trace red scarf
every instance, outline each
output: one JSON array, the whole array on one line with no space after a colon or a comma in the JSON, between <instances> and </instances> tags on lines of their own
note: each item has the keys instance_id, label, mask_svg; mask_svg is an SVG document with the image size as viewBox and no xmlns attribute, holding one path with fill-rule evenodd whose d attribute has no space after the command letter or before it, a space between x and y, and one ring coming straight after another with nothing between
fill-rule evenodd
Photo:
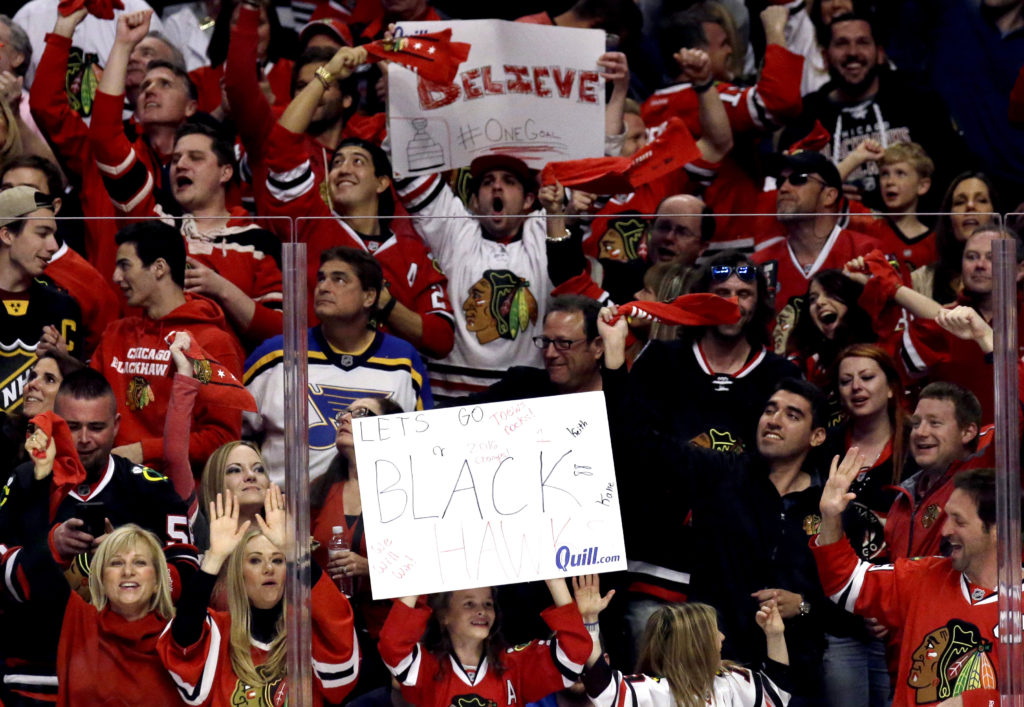
<instances>
[{"instance_id":1,"label":"red scarf","mask_svg":"<svg viewBox=\"0 0 1024 707\"><path fill-rule=\"evenodd\" d=\"M699 326L710 326L737 323L741 315L739 307L735 300L725 298L709 293L693 293L679 296L670 303L633 301L619 306L617 315L612 320L612 325L622 316L645 319L649 319L670 325Z\"/></svg>"},{"instance_id":2,"label":"red scarf","mask_svg":"<svg viewBox=\"0 0 1024 707\"><path fill-rule=\"evenodd\" d=\"M195 337L190 335L190 348L182 353L193 363L194 376L202 385L196 398L208 404L223 406L258 413L258 407L252 395L231 371L215 360L198 344ZM170 331L164 340L169 344L174 340L175 331ZM171 375L175 372L172 368Z\"/></svg>"},{"instance_id":3,"label":"red scarf","mask_svg":"<svg viewBox=\"0 0 1024 707\"><path fill-rule=\"evenodd\" d=\"M60 0L58 8L60 15L67 17L84 6L86 7L89 13L101 19L110 20L114 18L114 9L124 10L124 6L122 0Z\"/></svg>"},{"instance_id":4,"label":"red scarf","mask_svg":"<svg viewBox=\"0 0 1024 707\"><path fill-rule=\"evenodd\" d=\"M396 37L391 40L378 40L362 45L371 60L380 61L385 60L395 62L417 73L426 80L446 84L450 84L455 78L459 65L468 58L471 44L451 41L452 29L445 29L437 32Z\"/></svg>"}]
</instances>

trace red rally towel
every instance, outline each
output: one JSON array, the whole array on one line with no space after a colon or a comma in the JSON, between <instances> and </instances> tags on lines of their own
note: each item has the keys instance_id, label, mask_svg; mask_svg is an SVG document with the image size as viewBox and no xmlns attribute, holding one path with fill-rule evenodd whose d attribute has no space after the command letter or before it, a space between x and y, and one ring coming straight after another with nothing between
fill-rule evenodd
<instances>
[{"instance_id":1,"label":"red rally towel","mask_svg":"<svg viewBox=\"0 0 1024 707\"><path fill-rule=\"evenodd\" d=\"M54 441L56 453L53 465L51 488L49 502L49 519L53 520L58 506L72 489L85 481L87 473L80 461L67 423L52 411L47 411L31 418L29 422L47 436L47 447L50 439Z\"/></svg>"},{"instance_id":2,"label":"red rally towel","mask_svg":"<svg viewBox=\"0 0 1024 707\"><path fill-rule=\"evenodd\" d=\"M790 146L786 151L788 155L803 150L819 152L831 142L831 135L828 130L824 128L820 121L816 120L811 132Z\"/></svg>"},{"instance_id":3,"label":"red rally towel","mask_svg":"<svg viewBox=\"0 0 1024 707\"><path fill-rule=\"evenodd\" d=\"M417 73L426 80L447 84L451 83L455 78L459 65L468 58L471 44L451 41L452 29L446 29L439 32L396 37L391 40L378 40L362 45L371 60L395 62Z\"/></svg>"},{"instance_id":4,"label":"red rally towel","mask_svg":"<svg viewBox=\"0 0 1024 707\"><path fill-rule=\"evenodd\" d=\"M541 174L541 183L547 185L557 183L595 194L620 194L632 192L641 185L649 183L683 167L701 157L699 148L683 121L673 116L667 123L665 129L659 137L631 156L593 158L547 163Z\"/></svg>"},{"instance_id":5,"label":"red rally towel","mask_svg":"<svg viewBox=\"0 0 1024 707\"><path fill-rule=\"evenodd\" d=\"M649 319L670 325L699 326L710 326L735 323L739 321L741 313L736 301L708 293L693 293L679 296L670 303L633 301L619 306L617 315L611 323L613 324L622 316L645 319Z\"/></svg>"},{"instance_id":6,"label":"red rally towel","mask_svg":"<svg viewBox=\"0 0 1024 707\"><path fill-rule=\"evenodd\" d=\"M207 404L218 405L258 413L258 407L252 395L231 371L215 360L198 344L195 337L190 334L190 348L183 354L193 363L193 376L202 384L196 400ZM174 340L176 331L172 331L164 338L168 345ZM170 374L174 375L174 368L171 366Z\"/></svg>"},{"instance_id":7,"label":"red rally towel","mask_svg":"<svg viewBox=\"0 0 1024 707\"><path fill-rule=\"evenodd\" d=\"M101 19L109 20L114 18L114 9L123 10L124 6L122 0L60 0L58 8L59 13L63 16L68 16L85 6L89 13Z\"/></svg>"}]
</instances>

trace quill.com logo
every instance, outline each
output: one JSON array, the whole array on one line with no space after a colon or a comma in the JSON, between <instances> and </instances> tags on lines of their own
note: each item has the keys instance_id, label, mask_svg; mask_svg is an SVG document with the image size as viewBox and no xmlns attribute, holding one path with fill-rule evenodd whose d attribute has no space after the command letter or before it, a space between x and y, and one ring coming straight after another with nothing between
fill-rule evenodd
<instances>
[{"instance_id":1,"label":"quill.com logo","mask_svg":"<svg viewBox=\"0 0 1024 707\"><path fill-rule=\"evenodd\" d=\"M581 552L576 553L572 553L567 546L562 546L557 549L555 559L556 565L560 570L565 571L570 568L581 567L616 562L621 558L617 555L598 558L598 548L594 547L588 548Z\"/></svg>"}]
</instances>

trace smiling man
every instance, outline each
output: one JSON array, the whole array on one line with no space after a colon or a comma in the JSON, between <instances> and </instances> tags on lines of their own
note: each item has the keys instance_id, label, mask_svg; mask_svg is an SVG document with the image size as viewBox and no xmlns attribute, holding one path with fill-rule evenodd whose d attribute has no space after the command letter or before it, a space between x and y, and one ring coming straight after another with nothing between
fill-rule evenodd
<instances>
[{"instance_id":1,"label":"smiling man","mask_svg":"<svg viewBox=\"0 0 1024 707\"><path fill-rule=\"evenodd\" d=\"M629 417L630 422L612 419L621 510L634 591L626 618L634 631L640 630L659 603L678 601L681 586L688 600L707 602L718 609L726 639L723 653L745 662L759 662L765 658L765 642L753 618L759 604L776 596L786 627L786 637L795 683L810 697L819 691L824 633L834 627L837 612L826 605L806 542L816 527L820 487L810 453L825 441L826 399L818 387L797 378L784 378L776 383L767 400L762 399L746 449L724 443L721 435L707 434L708 440L679 438L671 430L646 424L651 418L643 400L625 398L609 401L609 408ZM623 386L613 378L615 370L624 376L626 324L621 320L609 327L602 318L600 329L605 348L606 395L622 395ZM675 385L664 390L666 403L683 400L700 401L692 407L715 404L711 393L695 385L683 392ZM692 509L692 532L666 549L653 526L671 528L668 537L676 537L687 508ZM751 295L737 292L742 308ZM672 512L678 517L674 524L663 517ZM736 275L720 272L724 283ZM660 548L643 548L654 541Z\"/></svg>"},{"instance_id":2,"label":"smiling man","mask_svg":"<svg viewBox=\"0 0 1024 707\"><path fill-rule=\"evenodd\" d=\"M186 253L183 238L173 227L158 221L148 221L129 225L117 233L117 261L112 280L124 295L127 307L142 309L140 313L120 319L108 325L89 365L103 374L113 388L121 418L116 453L134 461L159 468L163 464L164 422L171 391L173 369L165 338L171 331L187 331L208 356L240 379L243 355L237 339L232 335L219 305L203 296L185 292ZM239 437L242 415L234 408L197 402L189 442L189 457L195 468L200 468L217 447Z\"/></svg>"},{"instance_id":3,"label":"smiling man","mask_svg":"<svg viewBox=\"0 0 1024 707\"><path fill-rule=\"evenodd\" d=\"M999 664L998 613L998 571L995 472L991 467L959 472L951 481L951 489L943 506L943 519L935 521L950 549L949 556L896 560L894 564L872 565L860 559L842 533L842 515L853 495L848 490L866 460L852 447L840 464L836 461L821 497L821 525L819 535L811 543L821 581L832 601L861 616L870 617L901 636L893 706L908 707L937 704L962 706L987 705L998 699Z\"/></svg>"},{"instance_id":4,"label":"smiling man","mask_svg":"<svg viewBox=\"0 0 1024 707\"><path fill-rule=\"evenodd\" d=\"M935 382L924 387L910 422L910 451L917 470L899 485L900 491L887 516L885 531L886 544L892 558L915 557L938 554L942 547L945 504L952 494L954 475L963 470L994 465L993 430L991 426L981 427L982 409L976 396L968 390L950 382Z\"/></svg>"},{"instance_id":5,"label":"smiling man","mask_svg":"<svg viewBox=\"0 0 1024 707\"><path fill-rule=\"evenodd\" d=\"M81 311L76 301L65 292L43 277L44 269L58 249L53 202L43 194L30 186L18 186L0 191L0 303L0 342L4 355L0 357L0 379L4 382L0 392L0 412L12 412L22 405L22 388L28 380L45 327L52 327L63 337L70 355L81 356L82 340Z\"/></svg>"},{"instance_id":6,"label":"smiling man","mask_svg":"<svg viewBox=\"0 0 1024 707\"><path fill-rule=\"evenodd\" d=\"M789 146L809 133L817 120L833 136L825 152L836 164L851 154L864 139L874 139L885 148L896 143L918 142L935 160L937 171L935 183L945 184L966 165L969 157L942 101L936 94L924 91L898 71L889 67L886 55L873 18L866 14L845 13L834 16L827 26L823 40L825 60L831 80L819 90L804 97L802 115L784 131L780 145ZM879 164L868 162L853 170L846 180L846 187L874 208L882 208L879 185Z\"/></svg>"}]
</instances>

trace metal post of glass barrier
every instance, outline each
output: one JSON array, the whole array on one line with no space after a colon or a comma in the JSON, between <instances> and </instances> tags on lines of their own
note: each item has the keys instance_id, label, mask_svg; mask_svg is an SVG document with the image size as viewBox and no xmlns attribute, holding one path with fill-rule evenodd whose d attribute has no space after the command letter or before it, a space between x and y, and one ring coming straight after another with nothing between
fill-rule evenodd
<instances>
[{"instance_id":1,"label":"metal post of glass barrier","mask_svg":"<svg viewBox=\"0 0 1024 707\"><path fill-rule=\"evenodd\" d=\"M1024 658L1021 640L1021 560L1020 485L1018 420L1019 400L1018 394L1017 289L1016 242L1008 237L993 240L994 300L993 327L994 331L995 401L997 488L997 521L999 564L999 684L1002 707L1022 707L1024 703Z\"/></svg>"},{"instance_id":2,"label":"metal post of glass barrier","mask_svg":"<svg viewBox=\"0 0 1024 707\"><path fill-rule=\"evenodd\" d=\"M310 533L308 481L307 368L307 302L306 245L292 242L282 245L283 289L285 300L283 353L286 504L294 533L294 543L288 558L289 575L286 589L288 650L288 703L299 707L310 707L313 703L311 663L310 554Z\"/></svg>"}]
</instances>

